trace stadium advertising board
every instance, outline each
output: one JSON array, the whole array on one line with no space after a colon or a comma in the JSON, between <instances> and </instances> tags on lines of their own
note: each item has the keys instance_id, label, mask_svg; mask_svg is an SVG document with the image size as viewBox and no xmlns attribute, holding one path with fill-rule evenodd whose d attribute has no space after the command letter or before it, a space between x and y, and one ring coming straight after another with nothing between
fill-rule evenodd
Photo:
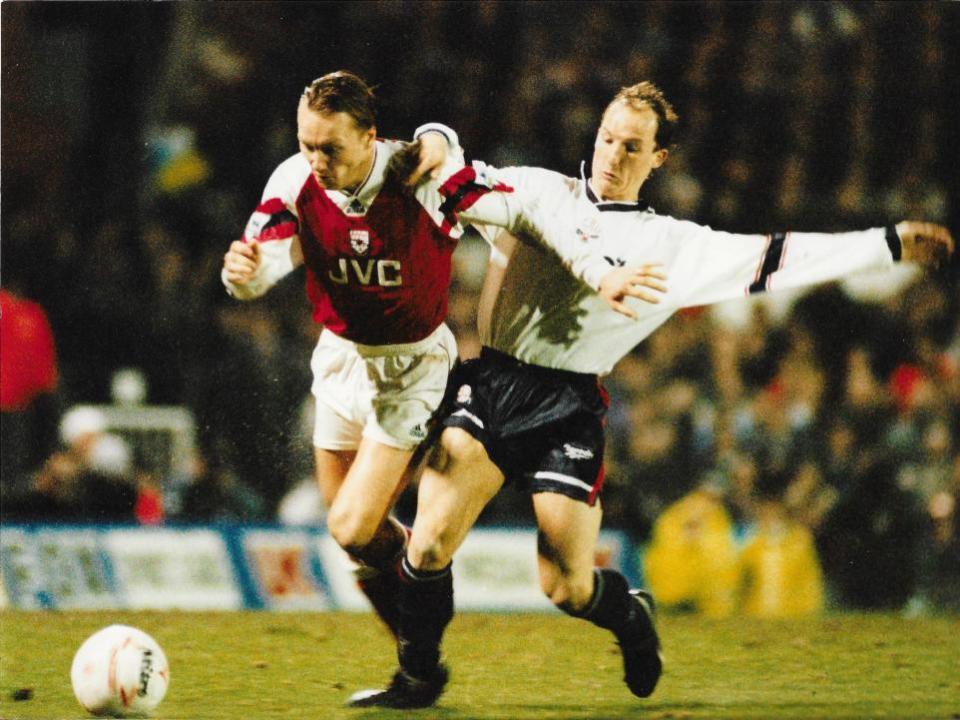
<instances>
[{"instance_id":1,"label":"stadium advertising board","mask_svg":"<svg viewBox=\"0 0 960 720\"><path fill-rule=\"evenodd\" d=\"M242 537L242 546L254 589L263 607L276 610L328 610L331 606L328 594L323 586L323 573L309 534L305 531L273 530L247 530Z\"/></svg>"},{"instance_id":2,"label":"stadium advertising board","mask_svg":"<svg viewBox=\"0 0 960 720\"><path fill-rule=\"evenodd\" d=\"M0 537L0 556L2 560L4 589L13 606L28 609L46 608L69 609L97 609L115 606L115 590L108 561L100 544L98 533L91 529L49 528L4 530Z\"/></svg>"},{"instance_id":3,"label":"stadium advertising board","mask_svg":"<svg viewBox=\"0 0 960 720\"><path fill-rule=\"evenodd\" d=\"M453 568L456 602L460 610L553 611L554 607L540 590L537 562L537 540L535 531L526 529L482 529L470 534L455 556ZM631 581L636 580L636 569L631 561L630 544L621 533L603 532L597 544L596 566L617 568Z\"/></svg>"},{"instance_id":4,"label":"stadium advertising board","mask_svg":"<svg viewBox=\"0 0 960 720\"><path fill-rule=\"evenodd\" d=\"M540 591L537 570L536 533L531 530L491 530L469 535L454 558L454 590L457 603L461 609L512 610L514 609L552 611L553 606Z\"/></svg>"},{"instance_id":5,"label":"stadium advertising board","mask_svg":"<svg viewBox=\"0 0 960 720\"><path fill-rule=\"evenodd\" d=\"M243 598L230 561L225 541L221 534L212 529L160 529L132 528L105 531L103 541L112 561L117 584L117 591L125 606L143 609L182 609L186 610L237 609L243 607Z\"/></svg>"},{"instance_id":6,"label":"stadium advertising board","mask_svg":"<svg viewBox=\"0 0 960 720\"><path fill-rule=\"evenodd\" d=\"M266 526L166 527L4 525L0 530L0 587L5 603L20 609L172 609L191 610L236 609L369 611L368 603L356 587L355 565L328 534L316 529ZM554 611L538 587L535 530L502 528L474 530L454 559L454 581L459 610L527 611ZM623 534L603 533L598 546L597 565L618 568L632 580L636 578L632 547Z\"/></svg>"}]
</instances>

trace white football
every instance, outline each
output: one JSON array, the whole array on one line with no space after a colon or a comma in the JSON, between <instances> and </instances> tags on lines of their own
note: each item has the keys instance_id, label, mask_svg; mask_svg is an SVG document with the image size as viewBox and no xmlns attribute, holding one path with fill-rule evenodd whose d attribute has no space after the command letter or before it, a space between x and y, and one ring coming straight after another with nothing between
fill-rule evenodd
<instances>
[{"instance_id":1,"label":"white football","mask_svg":"<svg viewBox=\"0 0 960 720\"><path fill-rule=\"evenodd\" d=\"M136 628L123 625L111 625L91 635L81 646L74 657L71 669L71 680L74 693L80 704L90 713L100 716L127 717L143 717L157 707L166 693L170 678L168 661L160 646L151 636Z\"/></svg>"}]
</instances>

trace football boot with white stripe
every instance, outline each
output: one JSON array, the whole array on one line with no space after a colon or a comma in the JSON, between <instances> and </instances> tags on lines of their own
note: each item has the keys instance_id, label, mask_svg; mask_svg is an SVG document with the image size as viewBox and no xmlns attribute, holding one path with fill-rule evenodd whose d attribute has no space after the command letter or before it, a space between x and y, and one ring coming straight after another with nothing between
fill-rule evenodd
<instances>
[{"instance_id":1,"label":"football boot with white stripe","mask_svg":"<svg viewBox=\"0 0 960 720\"><path fill-rule=\"evenodd\" d=\"M378 707L400 709L424 708L434 705L444 690L449 676L448 668L440 663L429 679L417 679L401 669L397 670L388 688L358 691L345 703L349 707L363 708L368 707Z\"/></svg>"}]
</instances>

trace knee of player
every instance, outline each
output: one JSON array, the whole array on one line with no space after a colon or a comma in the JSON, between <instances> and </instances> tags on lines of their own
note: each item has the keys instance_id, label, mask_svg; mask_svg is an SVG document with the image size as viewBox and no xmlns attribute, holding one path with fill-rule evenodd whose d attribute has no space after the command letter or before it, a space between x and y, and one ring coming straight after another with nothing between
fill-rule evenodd
<instances>
[{"instance_id":1,"label":"knee of player","mask_svg":"<svg viewBox=\"0 0 960 720\"><path fill-rule=\"evenodd\" d=\"M446 462L457 462L466 463L483 460L487 457L486 449L479 441L467 432L459 428L449 427L444 430L441 441Z\"/></svg>"},{"instance_id":2,"label":"knee of player","mask_svg":"<svg viewBox=\"0 0 960 720\"><path fill-rule=\"evenodd\" d=\"M550 601L559 609L569 614L577 614L588 605L593 591L592 583L576 582L573 578L558 574L547 574L540 577L541 589Z\"/></svg>"},{"instance_id":3,"label":"knee of player","mask_svg":"<svg viewBox=\"0 0 960 720\"><path fill-rule=\"evenodd\" d=\"M540 582L540 586L543 593L554 605L562 609L568 604L570 594L568 586L563 580L563 578L555 575L541 575Z\"/></svg>"},{"instance_id":4,"label":"knee of player","mask_svg":"<svg viewBox=\"0 0 960 720\"><path fill-rule=\"evenodd\" d=\"M360 554L365 547L372 541L377 529L376 523L368 521L359 513L351 512L351 508L343 508L334 503L327 517L327 528L331 535L341 548L352 554Z\"/></svg>"},{"instance_id":5,"label":"knee of player","mask_svg":"<svg viewBox=\"0 0 960 720\"><path fill-rule=\"evenodd\" d=\"M452 551L443 540L442 536L433 536L426 538L419 538L415 536L411 539L407 552L408 559L415 569L419 570L434 571L442 569L452 561Z\"/></svg>"}]
</instances>

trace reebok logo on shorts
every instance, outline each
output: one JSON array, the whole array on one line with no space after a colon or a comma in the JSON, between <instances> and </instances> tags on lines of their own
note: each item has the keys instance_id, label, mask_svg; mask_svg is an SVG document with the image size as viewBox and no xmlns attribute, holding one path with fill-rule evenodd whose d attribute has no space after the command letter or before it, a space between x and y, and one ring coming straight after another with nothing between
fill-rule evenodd
<instances>
[{"instance_id":1,"label":"reebok logo on shorts","mask_svg":"<svg viewBox=\"0 0 960 720\"><path fill-rule=\"evenodd\" d=\"M457 394L456 401L459 404L470 404L472 399L472 389L470 385L464 384L459 389Z\"/></svg>"},{"instance_id":2,"label":"reebok logo on shorts","mask_svg":"<svg viewBox=\"0 0 960 720\"><path fill-rule=\"evenodd\" d=\"M594 453L591 449L573 445L569 443L565 443L563 446L565 456L570 459L575 460L584 460L591 459L594 457Z\"/></svg>"}]
</instances>

